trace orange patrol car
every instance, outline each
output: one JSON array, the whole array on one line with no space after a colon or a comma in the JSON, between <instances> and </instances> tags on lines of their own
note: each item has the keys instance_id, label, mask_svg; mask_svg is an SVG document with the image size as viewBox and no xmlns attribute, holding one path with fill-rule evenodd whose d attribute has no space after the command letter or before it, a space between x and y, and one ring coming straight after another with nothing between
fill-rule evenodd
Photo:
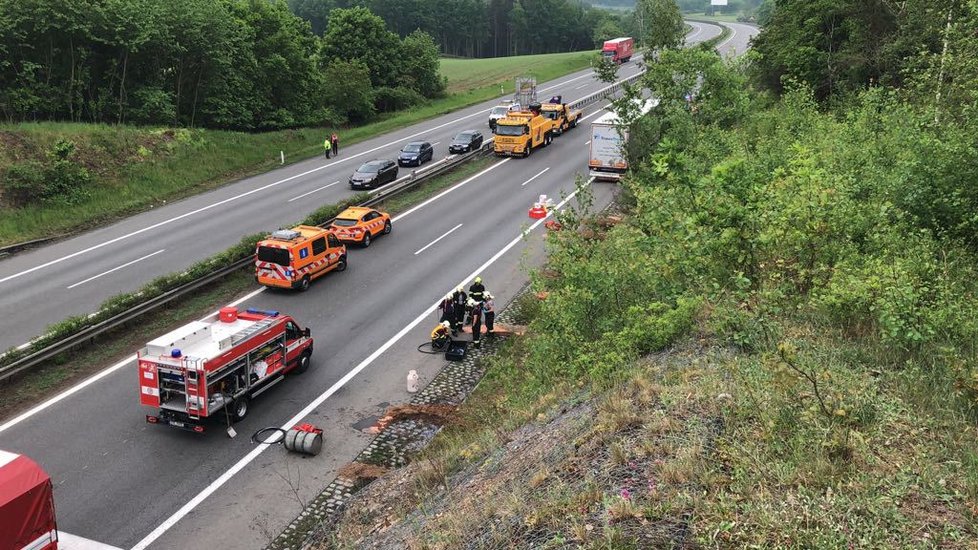
<instances>
[{"instance_id":1,"label":"orange patrol car","mask_svg":"<svg viewBox=\"0 0 978 550\"><path fill-rule=\"evenodd\" d=\"M369 246L373 238L381 234L385 235L390 233L392 229L392 223L389 214L365 207L349 207L337 216L329 228L341 241L358 243L365 247Z\"/></svg>"},{"instance_id":2,"label":"orange patrol car","mask_svg":"<svg viewBox=\"0 0 978 550\"><path fill-rule=\"evenodd\" d=\"M342 271L347 267L347 248L327 229L315 226L300 225L292 229L280 230L274 232L267 238L258 243L256 249L256 279L259 284L274 287L306 290L311 281L333 270Z\"/></svg>"}]
</instances>

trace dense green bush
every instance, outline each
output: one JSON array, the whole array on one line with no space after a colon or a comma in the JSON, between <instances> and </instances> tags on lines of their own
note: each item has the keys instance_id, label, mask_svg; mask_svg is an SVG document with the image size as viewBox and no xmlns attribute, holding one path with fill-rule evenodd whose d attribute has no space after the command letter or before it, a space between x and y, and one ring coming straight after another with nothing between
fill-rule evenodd
<instances>
[{"instance_id":1,"label":"dense green bush","mask_svg":"<svg viewBox=\"0 0 978 550\"><path fill-rule=\"evenodd\" d=\"M84 167L73 161L75 146L70 140L59 139L47 153L45 162L30 160L24 161L11 165L3 176L2 185L4 201L15 207L49 201L57 201L68 204L82 199L88 191L87 187L93 182L92 174Z\"/></svg>"}]
</instances>

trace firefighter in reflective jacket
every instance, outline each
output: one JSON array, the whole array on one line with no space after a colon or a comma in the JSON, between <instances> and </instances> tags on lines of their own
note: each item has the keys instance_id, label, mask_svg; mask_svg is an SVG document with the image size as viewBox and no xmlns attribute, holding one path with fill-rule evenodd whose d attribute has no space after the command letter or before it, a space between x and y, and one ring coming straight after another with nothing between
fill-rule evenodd
<instances>
[{"instance_id":1,"label":"firefighter in reflective jacket","mask_svg":"<svg viewBox=\"0 0 978 550\"><path fill-rule=\"evenodd\" d=\"M443 321L434 328L431 333L431 342L432 348L436 351L446 350L450 342L450 331L451 323L448 321Z\"/></svg>"},{"instance_id":2,"label":"firefighter in reflective jacket","mask_svg":"<svg viewBox=\"0 0 978 550\"><path fill-rule=\"evenodd\" d=\"M482 278L478 276L474 279L472 286L471 284L468 294L469 298L474 301L481 304L483 302L485 293L485 287L482 283Z\"/></svg>"}]
</instances>

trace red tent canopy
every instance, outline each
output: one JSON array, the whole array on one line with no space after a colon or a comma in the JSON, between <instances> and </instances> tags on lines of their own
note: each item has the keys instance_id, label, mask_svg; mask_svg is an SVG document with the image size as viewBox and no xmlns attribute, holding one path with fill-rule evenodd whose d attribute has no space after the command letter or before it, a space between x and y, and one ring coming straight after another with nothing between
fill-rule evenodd
<instances>
[{"instance_id":1,"label":"red tent canopy","mask_svg":"<svg viewBox=\"0 0 978 550\"><path fill-rule=\"evenodd\" d=\"M53 492L50 477L30 458L0 450L0 550L20 550L24 548L44 550L57 548L56 523L53 502Z\"/></svg>"}]
</instances>

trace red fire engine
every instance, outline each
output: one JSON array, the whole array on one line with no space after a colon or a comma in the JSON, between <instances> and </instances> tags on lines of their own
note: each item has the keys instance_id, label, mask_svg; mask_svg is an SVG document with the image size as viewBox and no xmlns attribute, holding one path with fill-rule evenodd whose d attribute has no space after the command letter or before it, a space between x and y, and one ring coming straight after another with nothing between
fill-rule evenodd
<instances>
[{"instance_id":1,"label":"red fire engine","mask_svg":"<svg viewBox=\"0 0 978 550\"><path fill-rule=\"evenodd\" d=\"M302 373L308 368L313 348L309 328L301 329L291 317L278 312L252 309L240 312L235 307L224 307L214 317L190 323L152 341L138 352L140 395L140 404L160 409L158 415L146 415L147 423L162 423L199 433L205 431L204 420L211 415L229 420L242 420L248 413L250 400L279 382L291 371Z\"/></svg>"}]
</instances>

